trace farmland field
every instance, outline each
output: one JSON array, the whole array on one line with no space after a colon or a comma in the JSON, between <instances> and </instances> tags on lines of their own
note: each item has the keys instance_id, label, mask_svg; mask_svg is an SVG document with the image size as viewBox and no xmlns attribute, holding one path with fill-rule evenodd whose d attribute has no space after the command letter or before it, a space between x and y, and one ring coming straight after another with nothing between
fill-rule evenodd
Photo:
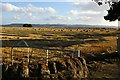
<instances>
[{"instance_id":1,"label":"farmland field","mask_svg":"<svg viewBox=\"0 0 120 80\"><path fill-rule=\"evenodd\" d=\"M89 74L90 78L119 78L120 73L120 69L119 60L115 62L113 62L117 59L111 59L103 58L104 56L116 53L117 49L117 36L118 36L120 32L116 29L94 28L57 28L53 27L35 28L30 28L26 27L22 28L16 27L0 27L2 31L1 30L0 37L1 41L2 39L2 48L1 46L2 53L3 63L8 62L10 62L11 47L16 45L20 40L25 40L28 44L31 47L35 47L31 49L31 51L33 50L34 51L33 58L34 56L36 60L43 59L40 54L45 52L41 50L44 48L53 48L61 50L74 50L72 51L80 50L81 55L86 59L87 66L89 71ZM50 54L53 54L49 57L51 57L56 54L53 53L59 54L60 56L59 56L60 58L55 58L52 60L51 58L51 61L58 60L58 61L61 60L61 53L64 56L66 56L64 52L50 51L49 55ZM24 52L27 52L27 50L24 50ZM99 58L100 58L99 60L95 60ZM38 49L35 48L40 48ZM7 57L6 59L4 58ZM17 55L19 55L18 53Z\"/></svg>"},{"instance_id":2,"label":"farmland field","mask_svg":"<svg viewBox=\"0 0 120 80\"><path fill-rule=\"evenodd\" d=\"M29 42L31 46L45 47L49 46L50 47L65 47L66 49L70 49L75 50L76 48L82 51L82 52L91 53L96 53L107 52L105 51L110 50L112 52L116 51L117 41L116 43L117 35L117 30L113 29L97 29L73 28L41 28L24 28L6 27L2 27L2 31L1 35L0 39L1 38L3 42L2 46L5 47L14 45L12 43L8 43L10 40L14 42L15 41L17 42L18 40L23 39Z\"/></svg>"}]
</instances>

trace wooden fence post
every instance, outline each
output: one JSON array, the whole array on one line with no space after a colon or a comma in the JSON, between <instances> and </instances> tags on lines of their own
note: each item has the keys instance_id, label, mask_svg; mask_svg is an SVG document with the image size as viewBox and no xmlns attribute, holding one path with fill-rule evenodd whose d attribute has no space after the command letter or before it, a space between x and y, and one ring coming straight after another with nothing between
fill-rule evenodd
<instances>
[{"instance_id":1,"label":"wooden fence post","mask_svg":"<svg viewBox=\"0 0 120 80\"><path fill-rule=\"evenodd\" d=\"M13 46L11 49L11 63L13 66Z\"/></svg>"},{"instance_id":2,"label":"wooden fence post","mask_svg":"<svg viewBox=\"0 0 120 80\"><path fill-rule=\"evenodd\" d=\"M80 57L80 50L77 50L77 57Z\"/></svg>"},{"instance_id":3,"label":"wooden fence post","mask_svg":"<svg viewBox=\"0 0 120 80\"><path fill-rule=\"evenodd\" d=\"M48 53L49 53L47 48L46 53L46 64L48 67L48 55L49 57Z\"/></svg>"},{"instance_id":4,"label":"wooden fence post","mask_svg":"<svg viewBox=\"0 0 120 80\"><path fill-rule=\"evenodd\" d=\"M74 52L72 52L72 58L74 58Z\"/></svg>"}]
</instances>

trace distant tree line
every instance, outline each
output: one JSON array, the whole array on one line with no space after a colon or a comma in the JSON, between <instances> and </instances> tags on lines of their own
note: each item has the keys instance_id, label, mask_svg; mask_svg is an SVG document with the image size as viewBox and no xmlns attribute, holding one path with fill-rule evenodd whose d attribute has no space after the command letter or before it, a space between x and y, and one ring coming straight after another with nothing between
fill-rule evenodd
<instances>
[{"instance_id":1,"label":"distant tree line","mask_svg":"<svg viewBox=\"0 0 120 80\"><path fill-rule=\"evenodd\" d=\"M23 24L23 27L32 27L32 25L30 24Z\"/></svg>"}]
</instances>

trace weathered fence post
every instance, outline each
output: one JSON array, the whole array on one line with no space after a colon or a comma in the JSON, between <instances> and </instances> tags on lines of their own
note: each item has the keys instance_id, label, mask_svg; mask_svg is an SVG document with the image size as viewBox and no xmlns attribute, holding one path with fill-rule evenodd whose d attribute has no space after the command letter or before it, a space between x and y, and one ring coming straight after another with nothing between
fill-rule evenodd
<instances>
[{"instance_id":1,"label":"weathered fence post","mask_svg":"<svg viewBox=\"0 0 120 80\"><path fill-rule=\"evenodd\" d=\"M117 38L117 50L120 56L120 35L118 35ZM120 16L118 19L118 33L120 30Z\"/></svg>"},{"instance_id":2,"label":"weathered fence post","mask_svg":"<svg viewBox=\"0 0 120 80\"><path fill-rule=\"evenodd\" d=\"M30 60L29 58L31 57L29 57L30 55L30 48L28 48L28 56L27 54L28 58L28 65Z\"/></svg>"},{"instance_id":3,"label":"weathered fence post","mask_svg":"<svg viewBox=\"0 0 120 80\"><path fill-rule=\"evenodd\" d=\"M27 71L29 72L27 72L29 76L30 68L29 70L30 58L30 48L28 48L28 70Z\"/></svg>"},{"instance_id":4,"label":"weathered fence post","mask_svg":"<svg viewBox=\"0 0 120 80\"><path fill-rule=\"evenodd\" d=\"M118 37L117 42L117 48L119 55L120 53L120 37Z\"/></svg>"},{"instance_id":5,"label":"weathered fence post","mask_svg":"<svg viewBox=\"0 0 120 80\"><path fill-rule=\"evenodd\" d=\"M80 50L77 50L77 57L80 57Z\"/></svg>"},{"instance_id":6,"label":"weathered fence post","mask_svg":"<svg viewBox=\"0 0 120 80\"><path fill-rule=\"evenodd\" d=\"M46 64L48 67L48 48L46 51Z\"/></svg>"},{"instance_id":7,"label":"weathered fence post","mask_svg":"<svg viewBox=\"0 0 120 80\"><path fill-rule=\"evenodd\" d=\"M11 49L11 63L13 66L13 46Z\"/></svg>"},{"instance_id":8,"label":"weathered fence post","mask_svg":"<svg viewBox=\"0 0 120 80\"><path fill-rule=\"evenodd\" d=\"M72 58L74 58L74 52L72 52Z\"/></svg>"}]
</instances>

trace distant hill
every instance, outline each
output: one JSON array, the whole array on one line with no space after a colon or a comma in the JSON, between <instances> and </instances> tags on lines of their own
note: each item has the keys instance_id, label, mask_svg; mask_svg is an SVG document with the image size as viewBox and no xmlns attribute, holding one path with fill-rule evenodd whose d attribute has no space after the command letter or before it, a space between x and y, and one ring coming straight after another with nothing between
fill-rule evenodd
<instances>
[{"instance_id":1,"label":"distant hill","mask_svg":"<svg viewBox=\"0 0 120 80\"><path fill-rule=\"evenodd\" d=\"M92 25L78 24L32 24L33 27L69 27L73 28L71 27L76 28L74 27L83 28L117 28L117 26L113 26L99 25ZM23 26L22 22L21 24L16 24L18 23L14 24L10 24L2 25L4 27L23 27Z\"/></svg>"}]
</instances>

